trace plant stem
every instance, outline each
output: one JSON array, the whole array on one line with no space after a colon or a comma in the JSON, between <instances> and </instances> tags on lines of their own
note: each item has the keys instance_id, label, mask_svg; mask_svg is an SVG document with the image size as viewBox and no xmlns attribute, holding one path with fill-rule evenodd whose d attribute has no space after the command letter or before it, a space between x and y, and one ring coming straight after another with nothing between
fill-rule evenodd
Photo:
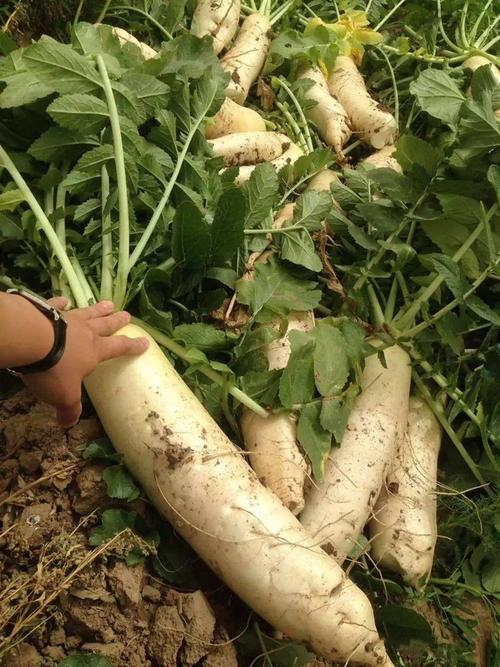
<instances>
[{"instance_id":1,"label":"plant stem","mask_svg":"<svg viewBox=\"0 0 500 667\"><path fill-rule=\"evenodd\" d=\"M72 265L78 277L80 283L85 294L86 305L90 305L96 302L96 299L79 261L76 256L72 256L70 259Z\"/></svg>"},{"instance_id":2,"label":"plant stem","mask_svg":"<svg viewBox=\"0 0 500 667\"><path fill-rule=\"evenodd\" d=\"M478 16L470 33L470 40L473 41L475 40L479 27L481 23L493 0L487 0L482 10Z\"/></svg>"},{"instance_id":3,"label":"plant stem","mask_svg":"<svg viewBox=\"0 0 500 667\"><path fill-rule=\"evenodd\" d=\"M394 70L386 53L381 49L377 48L378 51L382 56L385 60L389 70L391 78L394 96L394 111L396 123L396 130L399 134L399 99L398 88L395 74Z\"/></svg>"},{"instance_id":4,"label":"plant stem","mask_svg":"<svg viewBox=\"0 0 500 667\"><path fill-rule=\"evenodd\" d=\"M102 80L110 117L113 139L118 192L119 218L119 241L117 273L113 300L117 308L124 306L129 268L130 235L129 224L129 207L125 163L122 139L119 116L111 84L102 55L97 55L96 60Z\"/></svg>"},{"instance_id":5,"label":"plant stem","mask_svg":"<svg viewBox=\"0 0 500 667\"><path fill-rule=\"evenodd\" d=\"M446 32L444 28L443 20L442 19L441 0L437 0L438 18L438 24L440 32L444 40L451 50L455 52L460 53L461 50L451 41Z\"/></svg>"},{"instance_id":6,"label":"plant stem","mask_svg":"<svg viewBox=\"0 0 500 667\"><path fill-rule=\"evenodd\" d=\"M290 98L292 102L296 109L301 121L304 134L304 139L306 143L307 147L309 153L313 152L314 148L308 122L305 116L303 109L299 103L297 98L291 89L281 76L280 78L274 78L279 84L285 91Z\"/></svg>"},{"instance_id":7,"label":"plant stem","mask_svg":"<svg viewBox=\"0 0 500 667\"><path fill-rule=\"evenodd\" d=\"M440 423L443 429L457 449L465 462L480 484L485 485L486 483L480 471L455 432L449 423L444 413L442 405L438 402L434 400L426 386L415 370L412 374L415 384L429 406ZM489 496L493 495L490 488L486 487L485 489Z\"/></svg>"},{"instance_id":8,"label":"plant stem","mask_svg":"<svg viewBox=\"0 0 500 667\"><path fill-rule=\"evenodd\" d=\"M96 23L102 23L105 17L111 3L111 0L106 0L102 9L97 18Z\"/></svg>"},{"instance_id":9,"label":"plant stem","mask_svg":"<svg viewBox=\"0 0 500 667\"><path fill-rule=\"evenodd\" d=\"M169 257L158 265L157 269L165 271L167 271L174 267L176 263L176 261L173 257Z\"/></svg>"},{"instance_id":10,"label":"plant stem","mask_svg":"<svg viewBox=\"0 0 500 667\"><path fill-rule=\"evenodd\" d=\"M471 287L460 299L456 298L452 300L427 320L417 325L406 331L400 333L401 338L411 338L421 333L459 305L466 302L467 298L472 295L490 274L495 271L500 263L500 257L498 257L493 265L489 265L472 284Z\"/></svg>"},{"instance_id":11,"label":"plant stem","mask_svg":"<svg viewBox=\"0 0 500 667\"><path fill-rule=\"evenodd\" d=\"M396 318L395 323L398 328L402 329L410 323L418 312L424 303L426 303L444 281L443 275L437 275L426 289L417 297L406 311ZM457 263L478 238L484 230L484 225L482 220L462 245L455 253L452 258ZM489 212L496 210L496 204Z\"/></svg>"},{"instance_id":12,"label":"plant stem","mask_svg":"<svg viewBox=\"0 0 500 667\"><path fill-rule=\"evenodd\" d=\"M188 364L192 364L189 354L187 349L167 336L162 332L137 318L133 317L131 321L143 328L148 333L159 343ZM270 414L250 397L234 385L229 385L227 390L231 395L241 403L260 416L266 418ZM202 365L198 365L197 369L216 384L222 387L226 385L227 379L223 376L208 366Z\"/></svg>"},{"instance_id":13,"label":"plant stem","mask_svg":"<svg viewBox=\"0 0 500 667\"><path fill-rule=\"evenodd\" d=\"M404 4L405 0L400 0L384 17L374 28L374 32L378 32L392 15L397 11L402 4Z\"/></svg>"},{"instance_id":14,"label":"plant stem","mask_svg":"<svg viewBox=\"0 0 500 667\"><path fill-rule=\"evenodd\" d=\"M384 322L384 314L374 288L370 283L367 287L368 296L372 310L373 321L376 326L382 326Z\"/></svg>"},{"instance_id":15,"label":"plant stem","mask_svg":"<svg viewBox=\"0 0 500 667\"><path fill-rule=\"evenodd\" d=\"M50 222L44 212L39 203L15 165L1 144L0 147L0 162L7 170L18 187L23 193L27 202L46 236L56 256L68 279L75 301L79 307L86 305L84 292L67 254Z\"/></svg>"},{"instance_id":16,"label":"plant stem","mask_svg":"<svg viewBox=\"0 0 500 667\"><path fill-rule=\"evenodd\" d=\"M244 230L244 234L247 235L275 234L273 235L294 231L307 229L301 225L292 226L277 228L253 229Z\"/></svg>"},{"instance_id":17,"label":"plant stem","mask_svg":"<svg viewBox=\"0 0 500 667\"><path fill-rule=\"evenodd\" d=\"M165 206L175 185L186 156L193 138L204 118L204 113L198 119L190 130L187 136L182 150L178 157L173 173L155 210L148 224L130 257L128 268L129 272L139 259L156 227Z\"/></svg>"},{"instance_id":18,"label":"plant stem","mask_svg":"<svg viewBox=\"0 0 500 667\"><path fill-rule=\"evenodd\" d=\"M478 597L483 597L485 594L485 592L475 587L456 581L449 579L435 578L433 577L429 579L429 582L438 586L443 586L455 588L460 588L468 591Z\"/></svg>"},{"instance_id":19,"label":"plant stem","mask_svg":"<svg viewBox=\"0 0 500 667\"><path fill-rule=\"evenodd\" d=\"M310 153L309 148L305 142L305 138L297 122L293 116L283 103L279 101L276 101L276 106L281 112L284 117L288 122L295 136L296 141L305 154Z\"/></svg>"},{"instance_id":20,"label":"plant stem","mask_svg":"<svg viewBox=\"0 0 500 667\"><path fill-rule=\"evenodd\" d=\"M154 27L158 29L167 40L172 40L173 36L153 17L148 13L138 8L131 6L113 6L113 11L120 10L137 13L149 21Z\"/></svg>"},{"instance_id":21,"label":"plant stem","mask_svg":"<svg viewBox=\"0 0 500 667\"><path fill-rule=\"evenodd\" d=\"M105 212L110 192L110 184L109 175L106 166L101 167L101 205L102 227L102 247L100 300L112 300L113 296L113 253L112 242L111 219L110 214Z\"/></svg>"}]
</instances>

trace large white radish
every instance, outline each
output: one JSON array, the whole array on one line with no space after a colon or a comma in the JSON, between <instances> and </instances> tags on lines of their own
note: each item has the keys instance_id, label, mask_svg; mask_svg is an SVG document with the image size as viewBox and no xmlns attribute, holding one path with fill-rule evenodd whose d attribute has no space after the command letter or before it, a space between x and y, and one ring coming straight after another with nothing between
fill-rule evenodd
<instances>
[{"instance_id":1,"label":"large white radish","mask_svg":"<svg viewBox=\"0 0 500 667\"><path fill-rule=\"evenodd\" d=\"M245 18L233 46L224 56L221 61L222 68L230 74L231 78L226 91L227 96L239 104L244 104L252 85L257 79L262 69L268 54L271 42L271 25L268 18L261 13L257 12L251 14Z\"/></svg>"},{"instance_id":2,"label":"large white radish","mask_svg":"<svg viewBox=\"0 0 500 667\"><path fill-rule=\"evenodd\" d=\"M408 429L401 440L395 459L392 464L374 510L374 516L369 524L372 556L377 563L390 570L400 573L407 583L416 586L431 572L437 537L436 502L436 485L438 458L441 440L441 428L432 411L422 399L412 396L409 408Z\"/></svg>"},{"instance_id":3,"label":"large white radish","mask_svg":"<svg viewBox=\"0 0 500 667\"><path fill-rule=\"evenodd\" d=\"M380 104L370 96L363 78L352 59L347 56L337 56L334 67L328 79L328 87L331 94L335 96L345 109L349 117L353 131L364 141L371 144L374 148L379 149L388 144L394 143L397 128L395 119L392 114L382 108Z\"/></svg>"},{"instance_id":4,"label":"large white radish","mask_svg":"<svg viewBox=\"0 0 500 667\"><path fill-rule=\"evenodd\" d=\"M264 418L245 407L240 423L246 450L250 453L249 461L262 483L274 493L291 512L298 514L304 509L304 494L310 468L298 443L296 431L296 420L293 414L286 412L278 413ZM268 345L265 352L270 370L286 368L291 352L289 336L291 331L308 331L315 327L313 311L297 312L290 313L285 334ZM279 225L277 216L273 224L277 227L293 216L293 206L289 214L282 213ZM279 327L281 321L275 320L274 327Z\"/></svg>"},{"instance_id":5,"label":"large white radish","mask_svg":"<svg viewBox=\"0 0 500 667\"><path fill-rule=\"evenodd\" d=\"M383 148L371 154L360 162L361 165L365 165L371 168L390 168L402 174L402 167L393 155L396 149L395 145L388 145Z\"/></svg>"},{"instance_id":6,"label":"large white radish","mask_svg":"<svg viewBox=\"0 0 500 667\"><path fill-rule=\"evenodd\" d=\"M224 158L225 167L237 165L254 165L266 161L271 161L283 155L290 147L290 139L285 135L278 132L240 132L223 136L209 141L213 150L216 155Z\"/></svg>"},{"instance_id":7,"label":"large white radish","mask_svg":"<svg viewBox=\"0 0 500 667\"><path fill-rule=\"evenodd\" d=\"M257 111L237 104L230 99L226 98L220 109L213 117L208 120L205 130L205 137L208 139L214 139L228 134L240 132L262 132L266 130L266 125L264 120Z\"/></svg>"},{"instance_id":8,"label":"large white radish","mask_svg":"<svg viewBox=\"0 0 500 667\"><path fill-rule=\"evenodd\" d=\"M367 357L361 380L361 392L355 400L340 447L333 447L325 468L324 478L320 484L312 488L306 499L306 504L300 518L302 524L325 550L341 562L348 556L372 511L386 475L395 455L398 442L407 425L411 370L409 357L399 346L393 346L384 350L387 370L380 362L376 354Z\"/></svg>"},{"instance_id":9,"label":"large white radish","mask_svg":"<svg viewBox=\"0 0 500 667\"><path fill-rule=\"evenodd\" d=\"M112 30L113 34L118 37L119 40L122 45L129 43L133 44L139 48L142 54L145 59L150 59L155 58L158 54L158 52L147 44L138 40L137 38L125 30L121 28L117 27L113 27Z\"/></svg>"},{"instance_id":10,"label":"large white radish","mask_svg":"<svg viewBox=\"0 0 500 667\"><path fill-rule=\"evenodd\" d=\"M278 171L287 165L291 165L299 158L303 155L303 151L294 143L290 141L290 147L279 157L270 161ZM257 165L244 165L240 167L239 172L234 181L238 186L249 180L250 176Z\"/></svg>"},{"instance_id":11,"label":"large white radish","mask_svg":"<svg viewBox=\"0 0 500 667\"><path fill-rule=\"evenodd\" d=\"M213 50L218 55L232 40L238 28L240 12L240 0L199 0L193 16L191 28L191 32L199 38L209 35L213 38Z\"/></svg>"},{"instance_id":12,"label":"large white radish","mask_svg":"<svg viewBox=\"0 0 500 667\"><path fill-rule=\"evenodd\" d=\"M305 111L306 115L315 125L321 138L334 149L340 159L343 159L343 147L351 135L350 123L347 112L339 102L329 93L326 80L322 72L317 68L309 68L302 73L300 78L310 80L314 82L313 86L306 91L305 98L310 101L316 102L315 106Z\"/></svg>"},{"instance_id":13,"label":"large white radish","mask_svg":"<svg viewBox=\"0 0 500 667\"><path fill-rule=\"evenodd\" d=\"M340 567L319 548L311 545L311 538L295 518L270 491L263 487L240 453L202 406L180 377L156 343L139 327L129 324L118 333L129 336L150 338L150 348L141 357L116 359L102 363L86 380L87 389L108 436L159 511L163 514L215 572L255 611L287 636L308 643L314 651L328 659L384 667L392 665L375 628L372 608L365 594L350 581Z\"/></svg>"}]
</instances>

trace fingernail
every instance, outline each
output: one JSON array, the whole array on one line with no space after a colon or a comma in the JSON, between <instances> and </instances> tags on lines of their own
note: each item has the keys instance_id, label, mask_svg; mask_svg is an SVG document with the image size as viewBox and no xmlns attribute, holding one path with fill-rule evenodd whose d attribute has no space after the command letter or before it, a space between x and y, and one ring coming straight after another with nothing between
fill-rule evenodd
<instances>
[{"instance_id":1,"label":"fingernail","mask_svg":"<svg viewBox=\"0 0 500 667\"><path fill-rule=\"evenodd\" d=\"M129 313L126 311L122 311L120 314L120 316L123 321L128 323L130 321L131 317L130 313Z\"/></svg>"},{"instance_id":2,"label":"fingernail","mask_svg":"<svg viewBox=\"0 0 500 667\"><path fill-rule=\"evenodd\" d=\"M114 308L114 305L112 301L101 301L100 303L99 301L99 306L103 309L109 310Z\"/></svg>"},{"instance_id":3,"label":"fingernail","mask_svg":"<svg viewBox=\"0 0 500 667\"><path fill-rule=\"evenodd\" d=\"M148 349L149 345L149 340L145 338L140 338L142 339L138 339L139 343L140 343L140 347L144 350Z\"/></svg>"}]
</instances>

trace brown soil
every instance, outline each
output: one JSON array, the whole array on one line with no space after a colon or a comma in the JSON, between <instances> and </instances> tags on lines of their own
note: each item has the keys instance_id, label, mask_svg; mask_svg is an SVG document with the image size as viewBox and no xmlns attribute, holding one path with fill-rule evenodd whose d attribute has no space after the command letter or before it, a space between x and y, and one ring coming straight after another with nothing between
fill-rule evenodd
<instances>
[{"instance_id":1,"label":"brown soil","mask_svg":"<svg viewBox=\"0 0 500 667\"><path fill-rule=\"evenodd\" d=\"M202 592L182 593L171 588L152 574L144 564L129 566L119 557L124 548L118 539L97 548L90 546L88 540L90 529L99 522L100 511L109 502L101 475L104 466L94 461L85 462L81 455L87 443L103 434L95 417L84 418L78 426L65 433L55 422L50 408L36 403L25 391L0 403L0 667L48 667L57 665L64 657L77 653L93 652L109 657L114 667L238 667L235 649Z\"/></svg>"}]
</instances>

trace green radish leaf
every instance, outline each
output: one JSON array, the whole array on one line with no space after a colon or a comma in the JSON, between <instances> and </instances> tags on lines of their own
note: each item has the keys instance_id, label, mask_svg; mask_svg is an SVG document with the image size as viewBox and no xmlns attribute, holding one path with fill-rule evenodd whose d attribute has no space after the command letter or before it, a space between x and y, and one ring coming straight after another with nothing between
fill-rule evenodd
<instances>
[{"instance_id":1,"label":"green radish leaf","mask_svg":"<svg viewBox=\"0 0 500 667\"><path fill-rule=\"evenodd\" d=\"M288 408L292 408L298 404L306 403L312 400L314 392L314 362L313 358L314 350L314 341L311 335L307 333L292 330L289 335L291 347L291 353L287 365L282 374L280 382L279 395L282 405Z\"/></svg>"},{"instance_id":2,"label":"green radish leaf","mask_svg":"<svg viewBox=\"0 0 500 667\"><path fill-rule=\"evenodd\" d=\"M422 642L428 645L433 645L435 642L432 629L427 620L423 616L412 609L401 606L393 605L387 605L375 610L376 621L381 627L385 627L391 638L394 645L399 646L407 646L412 641L417 641Z\"/></svg>"},{"instance_id":3,"label":"green radish leaf","mask_svg":"<svg viewBox=\"0 0 500 667\"><path fill-rule=\"evenodd\" d=\"M54 90L36 79L35 75L30 72L19 72L17 75L7 78L7 85L0 95L0 108L5 109L16 107L20 107L37 101L53 94Z\"/></svg>"},{"instance_id":4,"label":"green radish leaf","mask_svg":"<svg viewBox=\"0 0 500 667\"><path fill-rule=\"evenodd\" d=\"M140 292L139 303L139 308L141 316L147 322L157 327L168 335L173 333L172 314L164 310L165 292L170 280L169 274L163 270L152 268L146 272Z\"/></svg>"},{"instance_id":5,"label":"green radish leaf","mask_svg":"<svg viewBox=\"0 0 500 667\"><path fill-rule=\"evenodd\" d=\"M174 328L173 335L174 339L182 341L188 347L194 347L204 352L214 352L230 348L231 346L238 337L234 332L217 329L212 325L200 322L191 324L181 324Z\"/></svg>"},{"instance_id":6,"label":"green radish leaf","mask_svg":"<svg viewBox=\"0 0 500 667\"><path fill-rule=\"evenodd\" d=\"M316 231L322 228L322 223L332 206L331 196L327 192L317 191L306 191L298 198L294 209L293 220L293 225L301 226L305 227L308 231Z\"/></svg>"},{"instance_id":7,"label":"green radish leaf","mask_svg":"<svg viewBox=\"0 0 500 667\"><path fill-rule=\"evenodd\" d=\"M100 525L92 529L89 539L89 543L93 546L98 546L106 542L114 537L121 532L128 529L133 531L135 526L136 520L138 516L134 510L129 512L119 509L111 509L103 512Z\"/></svg>"},{"instance_id":8,"label":"green radish leaf","mask_svg":"<svg viewBox=\"0 0 500 667\"><path fill-rule=\"evenodd\" d=\"M109 121L109 117L107 105L103 101L96 97L91 95L77 94L68 94L57 99L48 106L47 111L49 114L60 126L70 130L85 134L94 134L100 131Z\"/></svg>"},{"instance_id":9,"label":"green radish leaf","mask_svg":"<svg viewBox=\"0 0 500 667\"><path fill-rule=\"evenodd\" d=\"M103 24L98 25L85 22L78 22L73 28L73 42L74 48L86 55L90 55L94 56L98 54L105 56L110 55L120 58L122 54L120 43L118 37L114 34L111 26Z\"/></svg>"},{"instance_id":10,"label":"green radish leaf","mask_svg":"<svg viewBox=\"0 0 500 667\"><path fill-rule=\"evenodd\" d=\"M314 309L320 302L320 293L316 282L305 280L297 277L291 273L276 258L272 257L265 262L257 263L253 280L239 280L236 285L239 302L250 307L252 313L256 315L265 308L277 313L286 314L293 310L304 311Z\"/></svg>"},{"instance_id":11,"label":"green radish leaf","mask_svg":"<svg viewBox=\"0 0 500 667\"><path fill-rule=\"evenodd\" d=\"M83 454L83 459L88 460L101 459L113 463L120 463L122 457L116 451L108 438L102 437L88 444Z\"/></svg>"},{"instance_id":12,"label":"green radish leaf","mask_svg":"<svg viewBox=\"0 0 500 667\"><path fill-rule=\"evenodd\" d=\"M470 289L470 285L463 275L457 263L450 258L443 255L438 255L432 257L432 264L436 272L444 278L446 284L457 299L462 299L464 294Z\"/></svg>"},{"instance_id":13,"label":"green radish leaf","mask_svg":"<svg viewBox=\"0 0 500 667\"><path fill-rule=\"evenodd\" d=\"M46 162L67 159L84 150L85 146L98 146L97 138L86 137L76 132L68 130L64 128L55 126L50 128L37 139L33 142L28 151L35 159Z\"/></svg>"},{"instance_id":14,"label":"green radish leaf","mask_svg":"<svg viewBox=\"0 0 500 667\"><path fill-rule=\"evenodd\" d=\"M186 201L179 206L176 211L173 224L172 252L175 259L179 262L183 262L186 268L202 270L205 265L210 253L210 249L211 245L209 228L201 212L195 205L190 202Z\"/></svg>"},{"instance_id":15,"label":"green radish leaf","mask_svg":"<svg viewBox=\"0 0 500 667\"><path fill-rule=\"evenodd\" d=\"M419 197L419 192L415 187L414 182L408 177L395 171L394 169L388 168L379 168L370 170L369 175L370 180L376 183L382 192L388 196L394 201L402 201L406 203L413 203Z\"/></svg>"},{"instance_id":16,"label":"green radish leaf","mask_svg":"<svg viewBox=\"0 0 500 667\"><path fill-rule=\"evenodd\" d=\"M423 168L427 175L431 177L435 174L441 159L442 155L439 150L429 143L417 137L406 134L399 138L396 144L397 148L394 156L402 167L405 172L411 170L416 166Z\"/></svg>"},{"instance_id":17,"label":"green radish leaf","mask_svg":"<svg viewBox=\"0 0 500 667\"><path fill-rule=\"evenodd\" d=\"M487 305L481 298L476 295L471 295L466 299L465 303L469 309L481 318L493 324L498 327L500 326L500 310L494 310Z\"/></svg>"},{"instance_id":18,"label":"green radish leaf","mask_svg":"<svg viewBox=\"0 0 500 667\"><path fill-rule=\"evenodd\" d=\"M333 196L341 208L348 210L354 206L363 202L362 197L349 187L340 181L333 181L330 186Z\"/></svg>"},{"instance_id":19,"label":"green radish leaf","mask_svg":"<svg viewBox=\"0 0 500 667\"><path fill-rule=\"evenodd\" d=\"M62 95L92 92L101 87L100 77L93 63L73 50L71 46L60 43L48 36L43 36L38 42L28 47L23 54L23 59L29 72L35 75L39 81Z\"/></svg>"},{"instance_id":20,"label":"green radish leaf","mask_svg":"<svg viewBox=\"0 0 500 667\"><path fill-rule=\"evenodd\" d=\"M103 472L103 478L106 483L107 489L107 495L111 498L120 499L129 501L136 500L140 495L140 491L129 472L122 464L107 467Z\"/></svg>"},{"instance_id":21,"label":"green radish leaf","mask_svg":"<svg viewBox=\"0 0 500 667\"><path fill-rule=\"evenodd\" d=\"M402 219L404 214L403 210L399 208L395 208L375 202L371 202L356 205L355 209L367 223L374 227L377 232L386 235L390 234L396 230Z\"/></svg>"},{"instance_id":22,"label":"green radish leaf","mask_svg":"<svg viewBox=\"0 0 500 667\"><path fill-rule=\"evenodd\" d=\"M223 192L217 203L212 224L210 228L212 253L212 263L217 265L231 259L242 244L244 240L244 225L247 207L246 198L239 188L232 188Z\"/></svg>"},{"instance_id":23,"label":"green radish leaf","mask_svg":"<svg viewBox=\"0 0 500 667\"><path fill-rule=\"evenodd\" d=\"M251 229L264 225L269 216L276 201L277 195L279 191L279 184L276 172L272 165L268 163L259 164L253 171L248 182L243 185L242 190L246 197L247 201L247 214L245 222L245 229Z\"/></svg>"},{"instance_id":24,"label":"green radish leaf","mask_svg":"<svg viewBox=\"0 0 500 667\"><path fill-rule=\"evenodd\" d=\"M349 416L352 409L353 402L358 390L355 385L349 388L344 397L326 396L323 400L321 406L320 423L323 429L331 433L336 443L340 445L347 425Z\"/></svg>"},{"instance_id":25,"label":"green radish leaf","mask_svg":"<svg viewBox=\"0 0 500 667\"><path fill-rule=\"evenodd\" d=\"M241 382L242 390L248 395L262 405L271 405L278 394L281 372L276 370L270 371L264 369L257 371L249 371L242 377Z\"/></svg>"},{"instance_id":26,"label":"green radish leaf","mask_svg":"<svg viewBox=\"0 0 500 667\"><path fill-rule=\"evenodd\" d=\"M153 115L157 109L168 108L168 99L169 87L164 83L153 76L142 73L138 73L130 70L121 78L120 82L126 89L133 90L137 98L144 106L147 111L148 115Z\"/></svg>"},{"instance_id":27,"label":"green radish leaf","mask_svg":"<svg viewBox=\"0 0 500 667\"><path fill-rule=\"evenodd\" d=\"M458 134L460 141L460 146L457 150L457 154L465 160L482 155L500 146L500 131L498 122L493 109L490 96L490 100L484 100L481 104L469 100L465 103L461 119L458 128Z\"/></svg>"},{"instance_id":28,"label":"green radish leaf","mask_svg":"<svg viewBox=\"0 0 500 667\"><path fill-rule=\"evenodd\" d=\"M87 192L88 193L94 193L100 188L100 176L94 174L90 174L76 170L74 170L63 180L63 186L70 192L75 194Z\"/></svg>"},{"instance_id":29,"label":"green radish leaf","mask_svg":"<svg viewBox=\"0 0 500 667\"><path fill-rule=\"evenodd\" d=\"M500 205L500 166L496 165L491 165L488 170L487 175L488 180L492 186L495 192L497 200Z\"/></svg>"},{"instance_id":30,"label":"green radish leaf","mask_svg":"<svg viewBox=\"0 0 500 667\"><path fill-rule=\"evenodd\" d=\"M430 115L450 125L456 125L462 105L465 100L464 96L456 84L450 76L441 70L435 69L427 69L421 73L417 79L410 84L410 92L417 97L420 107Z\"/></svg>"},{"instance_id":31,"label":"green radish leaf","mask_svg":"<svg viewBox=\"0 0 500 667\"><path fill-rule=\"evenodd\" d=\"M320 320L313 331L315 340L314 361L314 376L317 389L322 396L330 396L340 394L349 376L350 366L343 335L339 329L329 320Z\"/></svg>"},{"instance_id":32,"label":"green radish leaf","mask_svg":"<svg viewBox=\"0 0 500 667\"><path fill-rule=\"evenodd\" d=\"M92 174L100 174L101 167L105 165L108 162L114 159L114 151L112 145L107 144L94 148L83 154L76 164L75 169L84 172L88 172Z\"/></svg>"},{"instance_id":33,"label":"green radish leaf","mask_svg":"<svg viewBox=\"0 0 500 667\"><path fill-rule=\"evenodd\" d=\"M0 52L3 56L7 56L18 48L18 46L16 43L6 32L2 31L0 34Z\"/></svg>"},{"instance_id":34,"label":"green radish leaf","mask_svg":"<svg viewBox=\"0 0 500 667\"><path fill-rule=\"evenodd\" d=\"M320 421L321 405L317 403L310 403L303 407L298 421L297 430L297 436L301 445L311 462L314 476L317 481L321 481L324 474L324 467L331 448L331 434L322 427Z\"/></svg>"},{"instance_id":35,"label":"green radish leaf","mask_svg":"<svg viewBox=\"0 0 500 667\"><path fill-rule=\"evenodd\" d=\"M320 272L323 267L322 261L316 253L314 243L308 231L302 229L298 229L280 234L281 242L281 258L315 272Z\"/></svg>"},{"instance_id":36,"label":"green radish leaf","mask_svg":"<svg viewBox=\"0 0 500 667\"><path fill-rule=\"evenodd\" d=\"M206 275L207 279L215 280L230 288L230 289L234 290L236 282L238 277L237 273L233 269L222 267L212 267L207 270Z\"/></svg>"},{"instance_id":37,"label":"green radish leaf","mask_svg":"<svg viewBox=\"0 0 500 667\"><path fill-rule=\"evenodd\" d=\"M76 222L81 221L85 221L92 217L94 214L99 213L100 215L102 203L100 199L95 198L91 198L76 207L73 216L73 220Z\"/></svg>"},{"instance_id":38,"label":"green radish leaf","mask_svg":"<svg viewBox=\"0 0 500 667\"><path fill-rule=\"evenodd\" d=\"M19 204L25 201L25 197L21 191L17 189L13 189L4 192L0 194L0 211L14 211Z\"/></svg>"},{"instance_id":39,"label":"green radish leaf","mask_svg":"<svg viewBox=\"0 0 500 667\"><path fill-rule=\"evenodd\" d=\"M88 654L72 655L67 657L58 663L57 667L113 667L113 663L106 657L99 655L86 653Z\"/></svg>"},{"instance_id":40,"label":"green radish leaf","mask_svg":"<svg viewBox=\"0 0 500 667\"><path fill-rule=\"evenodd\" d=\"M24 237L24 233L20 226L11 220L4 214L0 213L0 239L9 241L14 240L22 240Z\"/></svg>"}]
</instances>

